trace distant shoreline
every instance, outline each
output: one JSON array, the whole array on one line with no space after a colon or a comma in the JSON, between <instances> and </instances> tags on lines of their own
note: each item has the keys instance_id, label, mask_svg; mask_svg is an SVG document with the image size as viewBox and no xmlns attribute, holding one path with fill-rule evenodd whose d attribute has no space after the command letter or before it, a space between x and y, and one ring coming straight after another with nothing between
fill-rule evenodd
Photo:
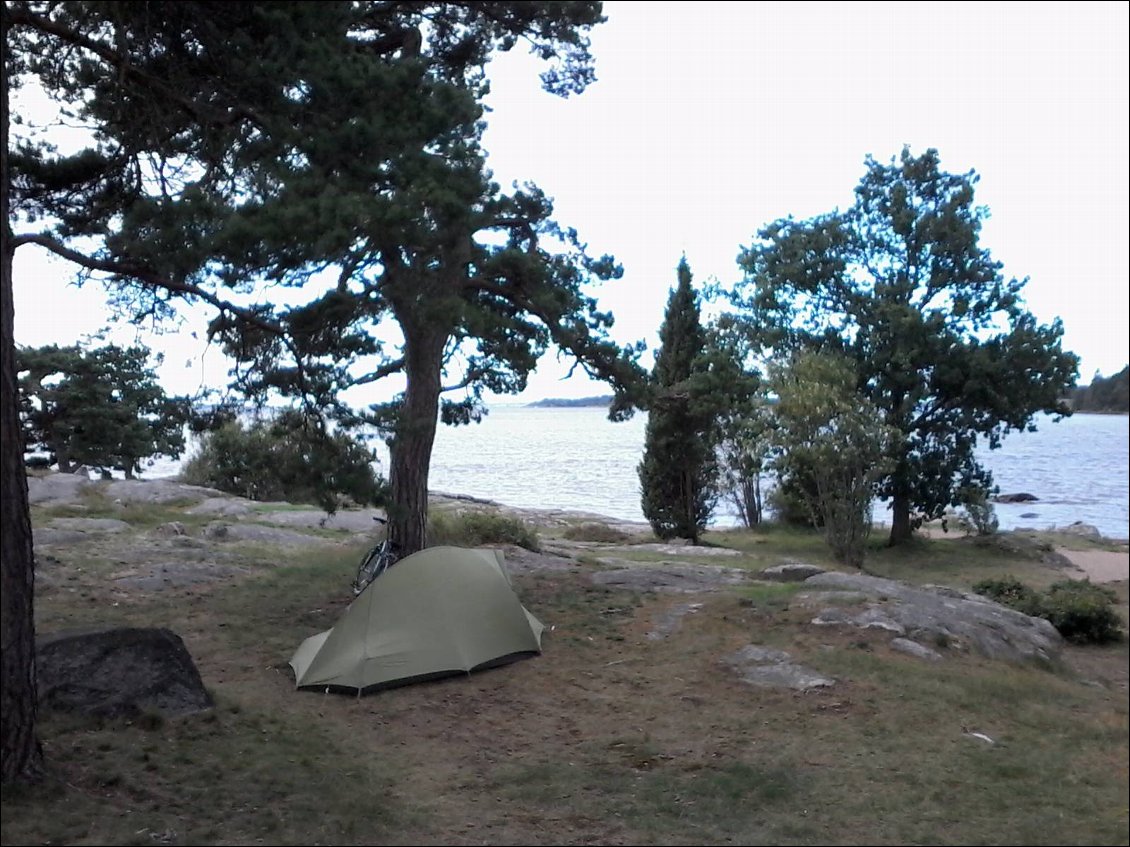
<instances>
[{"instance_id":1,"label":"distant shoreline","mask_svg":"<svg viewBox=\"0 0 1130 847\"><path fill-rule=\"evenodd\" d=\"M607 407L613 400L613 395L602 395L575 399L549 398L526 404L526 408L562 408L585 407Z\"/></svg>"}]
</instances>

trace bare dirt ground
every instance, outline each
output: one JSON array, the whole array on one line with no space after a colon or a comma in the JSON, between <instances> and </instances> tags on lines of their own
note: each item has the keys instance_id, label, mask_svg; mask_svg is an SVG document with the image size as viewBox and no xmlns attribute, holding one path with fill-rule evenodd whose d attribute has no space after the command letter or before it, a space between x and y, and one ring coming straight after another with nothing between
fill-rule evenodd
<instances>
[{"instance_id":1,"label":"bare dirt ground","mask_svg":"<svg viewBox=\"0 0 1130 847\"><path fill-rule=\"evenodd\" d=\"M1070 560L1074 567L1092 581L1104 583L1121 581L1130 579L1130 553L1122 552L1090 550L1084 551L1058 548L1058 552Z\"/></svg>"}]
</instances>

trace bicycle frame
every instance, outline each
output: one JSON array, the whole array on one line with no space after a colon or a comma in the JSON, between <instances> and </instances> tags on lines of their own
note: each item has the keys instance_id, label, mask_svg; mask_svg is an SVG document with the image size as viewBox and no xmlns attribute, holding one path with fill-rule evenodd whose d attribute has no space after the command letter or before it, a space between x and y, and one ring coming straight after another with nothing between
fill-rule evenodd
<instances>
[{"instance_id":1,"label":"bicycle frame","mask_svg":"<svg viewBox=\"0 0 1130 847\"><path fill-rule=\"evenodd\" d=\"M351 586L354 596L358 595L382 573L398 561L399 555L395 545L388 539L387 534L385 539L371 549L363 556L356 575ZM372 518L382 524L387 524L387 520L377 517Z\"/></svg>"}]
</instances>

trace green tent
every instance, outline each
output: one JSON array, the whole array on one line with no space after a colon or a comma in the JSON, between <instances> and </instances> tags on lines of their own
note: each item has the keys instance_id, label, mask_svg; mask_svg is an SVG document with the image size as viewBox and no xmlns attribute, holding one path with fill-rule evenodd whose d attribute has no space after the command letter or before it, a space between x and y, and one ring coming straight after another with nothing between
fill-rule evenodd
<instances>
[{"instance_id":1,"label":"green tent","mask_svg":"<svg viewBox=\"0 0 1130 847\"><path fill-rule=\"evenodd\" d=\"M498 550L431 547L403 559L383 573L358 596L333 628L304 640L290 661L299 688L328 688L364 691L496 666L540 652L543 625L520 604L503 567L503 554Z\"/></svg>"}]
</instances>

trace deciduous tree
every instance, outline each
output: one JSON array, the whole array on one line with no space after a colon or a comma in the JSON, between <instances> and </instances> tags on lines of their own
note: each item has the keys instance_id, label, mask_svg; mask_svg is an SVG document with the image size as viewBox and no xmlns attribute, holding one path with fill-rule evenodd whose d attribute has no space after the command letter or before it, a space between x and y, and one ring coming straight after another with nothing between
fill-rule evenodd
<instances>
[{"instance_id":1,"label":"deciduous tree","mask_svg":"<svg viewBox=\"0 0 1130 847\"><path fill-rule=\"evenodd\" d=\"M872 506L876 483L888 470L884 463L897 432L883 424L882 415L857 388L857 377L851 360L839 356L801 351L787 361L770 366L770 387L779 399L773 410L773 465L781 482L800 477L804 484L797 486L813 525L820 526L836 560L861 568L866 554L866 543L872 528Z\"/></svg>"},{"instance_id":2,"label":"deciduous tree","mask_svg":"<svg viewBox=\"0 0 1130 847\"><path fill-rule=\"evenodd\" d=\"M990 476L977 461L973 450L979 439L993 449L1008 431L1034 429L1037 413L1067 413L1060 401L1075 379L1078 359L1061 348L1063 329L1058 319L1043 326L1024 308L1021 296L1026 280L1006 279L1000 265L978 241L987 210L974 204L975 173L951 174L942 170L938 153L931 149L916 157L906 150L886 164L869 158L852 207L805 220L783 219L767 225L738 258L745 277L731 294L754 341L763 348L782 354L802 348L844 354L855 362L859 390L901 435L892 448L892 470L880 483L879 494L892 508L891 543L906 541L912 533L912 512L926 519L939 518L964 486L985 486Z\"/></svg>"}]
</instances>

